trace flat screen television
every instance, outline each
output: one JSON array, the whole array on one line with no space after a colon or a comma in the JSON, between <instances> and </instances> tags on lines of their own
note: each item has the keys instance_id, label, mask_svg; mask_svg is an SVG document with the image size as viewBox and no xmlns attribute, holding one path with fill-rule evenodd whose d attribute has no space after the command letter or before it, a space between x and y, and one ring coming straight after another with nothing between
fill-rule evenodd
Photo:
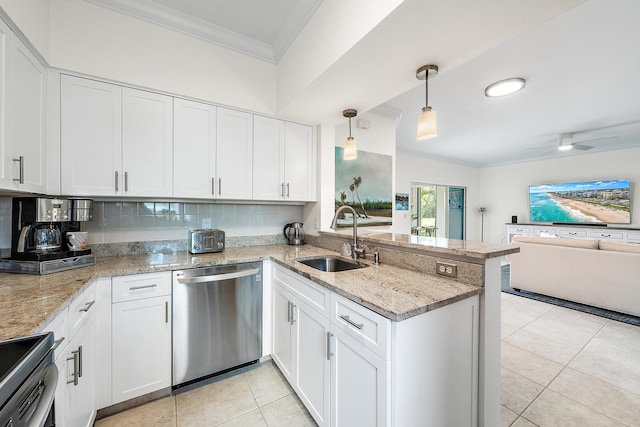
<instances>
[{"instance_id":1,"label":"flat screen television","mask_svg":"<svg viewBox=\"0 0 640 427\"><path fill-rule=\"evenodd\" d=\"M574 182L554 184L535 185L529 186L530 221L535 222L568 223L581 223L597 225L616 224L631 224L630 180L602 180L597 181Z\"/></svg>"}]
</instances>

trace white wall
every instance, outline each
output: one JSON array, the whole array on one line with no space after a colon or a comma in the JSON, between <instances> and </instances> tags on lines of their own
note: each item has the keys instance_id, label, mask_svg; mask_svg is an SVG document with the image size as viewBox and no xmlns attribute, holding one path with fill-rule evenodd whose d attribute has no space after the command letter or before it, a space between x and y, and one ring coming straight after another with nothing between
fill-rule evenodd
<instances>
[{"instance_id":1,"label":"white wall","mask_svg":"<svg viewBox=\"0 0 640 427\"><path fill-rule=\"evenodd\" d=\"M50 57L50 24L49 19L51 2L48 0L0 0L0 7L9 15L11 19L19 28L42 56L49 62Z\"/></svg>"},{"instance_id":2,"label":"white wall","mask_svg":"<svg viewBox=\"0 0 640 427\"><path fill-rule=\"evenodd\" d=\"M511 215L517 215L519 222L529 222L528 185L564 182L606 179L630 179L632 184L632 227L640 227L640 194L638 185L640 184L640 148L635 148L594 154L584 154L556 159L508 165L481 169L479 175L481 184L478 188L480 198L487 208L485 219L485 240L496 243L504 242L506 237L505 224L511 221Z\"/></svg>"},{"instance_id":3,"label":"white wall","mask_svg":"<svg viewBox=\"0 0 640 427\"><path fill-rule=\"evenodd\" d=\"M467 191L466 198L466 240L480 240L480 217L477 213L477 208L486 203L481 198L481 185L479 181L479 169L477 168L430 158L425 155L413 152L399 151L396 158L396 192L403 193L411 193L411 182L418 182L442 185L466 187ZM394 233L409 234L411 227L410 211L394 211Z\"/></svg>"}]
</instances>

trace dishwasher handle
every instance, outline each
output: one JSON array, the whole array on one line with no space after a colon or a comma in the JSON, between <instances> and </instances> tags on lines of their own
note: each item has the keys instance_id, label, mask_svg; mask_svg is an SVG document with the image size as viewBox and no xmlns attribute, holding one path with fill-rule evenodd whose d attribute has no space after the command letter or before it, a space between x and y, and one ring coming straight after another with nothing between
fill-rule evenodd
<instances>
[{"instance_id":1,"label":"dishwasher handle","mask_svg":"<svg viewBox=\"0 0 640 427\"><path fill-rule=\"evenodd\" d=\"M191 277L177 278L178 283L183 284L191 284L211 282L221 281L254 275L259 273L261 269L255 268L252 268L243 270L227 273L198 276Z\"/></svg>"}]
</instances>

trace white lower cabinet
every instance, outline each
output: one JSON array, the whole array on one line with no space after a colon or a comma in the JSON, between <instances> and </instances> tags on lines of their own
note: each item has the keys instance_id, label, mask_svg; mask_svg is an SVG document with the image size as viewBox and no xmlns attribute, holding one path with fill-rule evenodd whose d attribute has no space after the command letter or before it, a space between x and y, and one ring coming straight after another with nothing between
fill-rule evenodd
<instances>
[{"instance_id":1,"label":"white lower cabinet","mask_svg":"<svg viewBox=\"0 0 640 427\"><path fill-rule=\"evenodd\" d=\"M415 426L433 425L478 426L478 314L479 298L475 296L399 322L394 322L274 263L272 282L273 347L272 358L319 426Z\"/></svg>"},{"instance_id":2,"label":"white lower cabinet","mask_svg":"<svg viewBox=\"0 0 640 427\"><path fill-rule=\"evenodd\" d=\"M96 362L97 350L96 315L97 311L96 300L96 285L92 284L46 327L43 331L53 331L56 341L62 340L54 354L58 371L58 383L55 396L55 415L56 425L74 427L87 427L93 425L95 418L97 406L96 401Z\"/></svg>"},{"instance_id":3,"label":"white lower cabinet","mask_svg":"<svg viewBox=\"0 0 640 427\"><path fill-rule=\"evenodd\" d=\"M112 296L113 300L112 311L112 405L171 386L171 272L164 272L112 278Z\"/></svg>"}]
</instances>

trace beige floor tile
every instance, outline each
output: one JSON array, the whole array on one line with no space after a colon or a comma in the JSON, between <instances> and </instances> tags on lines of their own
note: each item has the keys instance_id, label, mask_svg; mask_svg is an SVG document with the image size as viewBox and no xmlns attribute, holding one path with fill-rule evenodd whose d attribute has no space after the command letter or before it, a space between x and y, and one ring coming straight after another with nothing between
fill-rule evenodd
<instances>
[{"instance_id":1,"label":"beige floor tile","mask_svg":"<svg viewBox=\"0 0 640 427\"><path fill-rule=\"evenodd\" d=\"M220 427L268 427L261 412L258 408L238 417L231 420L220 425Z\"/></svg>"},{"instance_id":2,"label":"beige floor tile","mask_svg":"<svg viewBox=\"0 0 640 427\"><path fill-rule=\"evenodd\" d=\"M519 330L520 329L512 325L502 322L501 325L501 339L504 339Z\"/></svg>"},{"instance_id":3,"label":"beige floor tile","mask_svg":"<svg viewBox=\"0 0 640 427\"><path fill-rule=\"evenodd\" d=\"M584 346L584 344L577 344L552 338L547 335L542 335L538 333L531 332L528 328L523 328L505 338L504 342L515 346L545 358L564 365L570 362Z\"/></svg>"},{"instance_id":4,"label":"beige floor tile","mask_svg":"<svg viewBox=\"0 0 640 427\"><path fill-rule=\"evenodd\" d=\"M523 417L519 417L512 425L511 427L538 427L538 425L531 422L525 418Z\"/></svg>"},{"instance_id":5,"label":"beige floor tile","mask_svg":"<svg viewBox=\"0 0 640 427\"><path fill-rule=\"evenodd\" d=\"M518 418L518 414L517 414L506 407L502 405L501 406L501 426L504 427L508 427Z\"/></svg>"},{"instance_id":6,"label":"beige floor tile","mask_svg":"<svg viewBox=\"0 0 640 427\"><path fill-rule=\"evenodd\" d=\"M632 393L567 367L548 387L552 390L584 405L615 420L630 426L640 424L640 395Z\"/></svg>"},{"instance_id":7,"label":"beige floor tile","mask_svg":"<svg viewBox=\"0 0 640 427\"><path fill-rule=\"evenodd\" d=\"M268 361L244 373L244 375L250 387L258 406L261 406L283 397L292 393L293 391L278 369L273 362Z\"/></svg>"},{"instance_id":8,"label":"beige floor tile","mask_svg":"<svg viewBox=\"0 0 640 427\"><path fill-rule=\"evenodd\" d=\"M174 397L166 397L114 415L97 421L93 424L97 427L122 427L135 425L140 427L167 426L176 426L176 409Z\"/></svg>"},{"instance_id":9,"label":"beige floor tile","mask_svg":"<svg viewBox=\"0 0 640 427\"><path fill-rule=\"evenodd\" d=\"M640 327L613 321L609 321L598 335L597 339L602 341L607 345L621 349L631 356L640 354Z\"/></svg>"},{"instance_id":10,"label":"beige floor tile","mask_svg":"<svg viewBox=\"0 0 640 427\"><path fill-rule=\"evenodd\" d=\"M539 318L527 325L524 329L542 336L546 336L561 342L564 342L575 348L579 348L587 344L602 329L607 320L573 310L566 309L561 307L556 307Z\"/></svg>"},{"instance_id":11,"label":"beige floor tile","mask_svg":"<svg viewBox=\"0 0 640 427\"><path fill-rule=\"evenodd\" d=\"M530 352L503 341L501 348L501 365L506 368L544 386L548 385L557 375L563 369L564 365L553 361Z\"/></svg>"},{"instance_id":12,"label":"beige floor tile","mask_svg":"<svg viewBox=\"0 0 640 427\"><path fill-rule=\"evenodd\" d=\"M270 403L260 408L265 419L268 427L313 427L317 426L295 395L289 395Z\"/></svg>"},{"instance_id":13,"label":"beige floor tile","mask_svg":"<svg viewBox=\"0 0 640 427\"><path fill-rule=\"evenodd\" d=\"M553 306L537 301L519 297L514 299L503 300L501 304L501 312L502 322L520 328L530 323L544 314L553 308Z\"/></svg>"},{"instance_id":14,"label":"beige floor tile","mask_svg":"<svg viewBox=\"0 0 640 427\"><path fill-rule=\"evenodd\" d=\"M237 375L176 395L176 402L178 426L212 426L221 424L258 407L248 384L243 375Z\"/></svg>"},{"instance_id":15,"label":"beige floor tile","mask_svg":"<svg viewBox=\"0 0 640 427\"><path fill-rule=\"evenodd\" d=\"M593 410L559 394L551 390L547 389L529 406L523 414L524 417L536 424L542 426L565 426L588 427L622 427L623 425Z\"/></svg>"},{"instance_id":16,"label":"beige floor tile","mask_svg":"<svg viewBox=\"0 0 640 427\"><path fill-rule=\"evenodd\" d=\"M502 393L501 400L503 406L517 414L521 414L534 399L541 393L544 388L543 386L530 380L519 374L504 368L501 371L501 381Z\"/></svg>"},{"instance_id":17,"label":"beige floor tile","mask_svg":"<svg viewBox=\"0 0 640 427\"><path fill-rule=\"evenodd\" d=\"M586 374L618 386L634 393L640 394L640 363L638 363L638 354L630 351L621 343L612 346L608 339L602 339L598 335L584 348L568 366L578 370Z\"/></svg>"}]
</instances>

